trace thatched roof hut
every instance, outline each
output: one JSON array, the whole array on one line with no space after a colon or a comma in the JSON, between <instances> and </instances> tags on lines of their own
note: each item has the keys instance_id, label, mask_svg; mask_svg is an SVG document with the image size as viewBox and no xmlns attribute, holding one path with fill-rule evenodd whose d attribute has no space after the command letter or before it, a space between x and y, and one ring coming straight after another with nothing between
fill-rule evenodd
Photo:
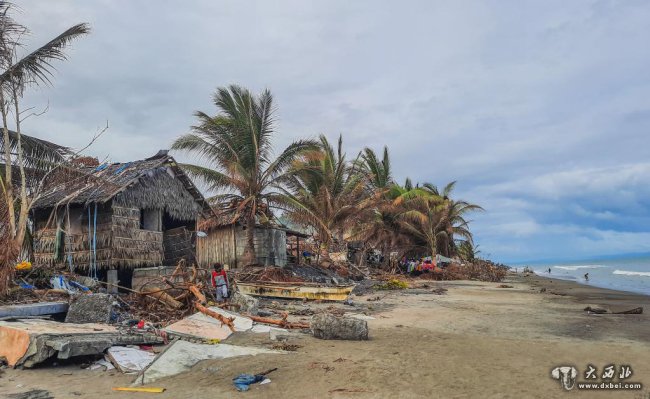
<instances>
[{"instance_id":1,"label":"thatched roof hut","mask_svg":"<svg viewBox=\"0 0 650 399\"><path fill-rule=\"evenodd\" d=\"M173 158L163 150L154 156L143 160L66 170L50 178L46 185L46 190L34 202L32 213L35 228L34 251L35 263L48 265L65 264L74 269L97 271L107 269L126 269L172 264L182 257L193 261L196 224L197 218L209 216L212 212L203 196Z\"/></svg>"}]
</instances>

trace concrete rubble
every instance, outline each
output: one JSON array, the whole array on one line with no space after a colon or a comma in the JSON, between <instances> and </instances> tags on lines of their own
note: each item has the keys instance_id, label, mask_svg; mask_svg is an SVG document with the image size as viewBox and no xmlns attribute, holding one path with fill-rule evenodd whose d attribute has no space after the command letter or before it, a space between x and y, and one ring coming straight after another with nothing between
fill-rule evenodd
<instances>
[{"instance_id":1,"label":"concrete rubble","mask_svg":"<svg viewBox=\"0 0 650 399\"><path fill-rule=\"evenodd\" d=\"M113 308L114 299L110 294L81 294L74 298L70 306L65 319L65 323L109 323L111 319L111 315Z\"/></svg>"},{"instance_id":2,"label":"concrete rubble","mask_svg":"<svg viewBox=\"0 0 650 399\"><path fill-rule=\"evenodd\" d=\"M146 368L149 364L153 362L156 357L154 353L131 347L117 346L113 346L107 350L106 357L118 370L124 373L130 373L139 372Z\"/></svg>"},{"instance_id":3,"label":"concrete rubble","mask_svg":"<svg viewBox=\"0 0 650 399\"><path fill-rule=\"evenodd\" d=\"M153 334L144 332L122 332L115 327L104 324L96 324L90 323L84 324L62 323L48 320L34 319L19 319L14 321L0 321L0 358L5 357L9 366L14 367L18 366L31 367L55 356L59 359L66 359L76 356L102 354L108 348L118 345L147 344L162 343L164 339Z\"/></svg>"},{"instance_id":4,"label":"concrete rubble","mask_svg":"<svg viewBox=\"0 0 650 399\"><path fill-rule=\"evenodd\" d=\"M367 321L349 317L341 316L337 316L327 313L321 313L312 316L311 323L311 328L313 336L317 338L329 340L368 340L368 328Z\"/></svg>"}]
</instances>

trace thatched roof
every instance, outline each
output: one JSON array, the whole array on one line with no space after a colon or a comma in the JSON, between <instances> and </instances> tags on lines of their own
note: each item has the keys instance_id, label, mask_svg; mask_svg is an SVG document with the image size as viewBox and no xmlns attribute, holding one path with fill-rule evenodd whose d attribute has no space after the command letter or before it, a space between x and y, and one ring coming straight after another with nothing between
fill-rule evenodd
<instances>
[{"instance_id":1,"label":"thatched roof","mask_svg":"<svg viewBox=\"0 0 650 399\"><path fill-rule=\"evenodd\" d=\"M67 204L81 204L86 206L92 203L103 203L113 200L121 206L137 207L143 209L163 209L176 219L187 220L196 219L199 214L211 215L212 211L201 193L173 159L166 151L160 151L154 156L146 159L123 163L103 164L96 167L82 167L75 173L67 173L65 178L53 177L51 185L45 189L43 194L37 198L33 206L34 209L51 208Z\"/></svg>"}]
</instances>

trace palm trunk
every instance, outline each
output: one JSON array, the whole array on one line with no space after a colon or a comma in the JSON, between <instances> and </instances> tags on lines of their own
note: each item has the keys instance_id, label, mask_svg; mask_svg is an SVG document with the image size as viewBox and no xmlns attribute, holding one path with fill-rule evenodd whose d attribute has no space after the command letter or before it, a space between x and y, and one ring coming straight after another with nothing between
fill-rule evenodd
<instances>
[{"instance_id":1,"label":"palm trunk","mask_svg":"<svg viewBox=\"0 0 650 399\"><path fill-rule=\"evenodd\" d=\"M255 245L254 241L255 227L255 216L253 215L247 217L246 224L246 246L244 252L244 262L245 266L252 265L257 263L255 252Z\"/></svg>"}]
</instances>

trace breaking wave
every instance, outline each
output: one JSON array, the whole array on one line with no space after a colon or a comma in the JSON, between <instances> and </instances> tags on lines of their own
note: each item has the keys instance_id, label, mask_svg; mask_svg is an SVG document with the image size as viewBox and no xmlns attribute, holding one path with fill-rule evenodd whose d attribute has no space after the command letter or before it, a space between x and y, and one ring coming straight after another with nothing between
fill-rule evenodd
<instances>
[{"instance_id":1,"label":"breaking wave","mask_svg":"<svg viewBox=\"0 0 650 399\"><path fill-rule=\"evenodd\" d=\"M615 274L622 275L639 276L650 277L650 272L629 271L626 270L616 270L612 273Z\"/></svg>"},{"instance_id":2,"label":"breaking wave","mask_svg":"<svg viewBox=\"0 0 650 399\"><path fill-rule=\"evenodd\" d=\"M588 269L605 268L609 266L599 265L581 265L579 266L554 266L551 268L573 271L581 269Z\"/></svg>"}]
</instances>

